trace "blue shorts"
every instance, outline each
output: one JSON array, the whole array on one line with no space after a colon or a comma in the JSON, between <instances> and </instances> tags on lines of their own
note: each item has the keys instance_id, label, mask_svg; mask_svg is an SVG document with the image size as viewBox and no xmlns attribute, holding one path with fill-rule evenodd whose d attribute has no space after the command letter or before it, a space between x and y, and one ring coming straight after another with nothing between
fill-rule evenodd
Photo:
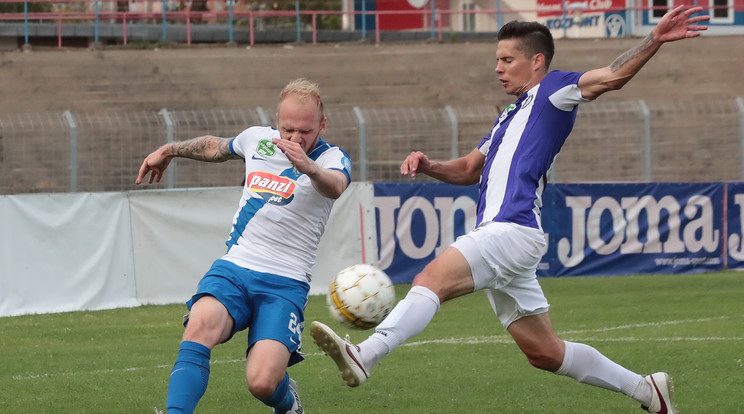
<instances>
[{"instance_id":1,"label":"blue shorts","mask_svg":"<svg viewBox=\"0 0 744 414\"><path fill-rule=\"evenodd\" d=\"M246 269L225 260L217 260L201 280L198 285L197 291L186 304L189 310L197 300L206 295L212 296L225 306L235 324L228 340L237 332L248 329L248 349L259 340L271 339L283 343L290 352L289 367L305 359L301 349L304 324L304 313L310 287L308 283L282 276Z\"/></svg>"}]
</instances>

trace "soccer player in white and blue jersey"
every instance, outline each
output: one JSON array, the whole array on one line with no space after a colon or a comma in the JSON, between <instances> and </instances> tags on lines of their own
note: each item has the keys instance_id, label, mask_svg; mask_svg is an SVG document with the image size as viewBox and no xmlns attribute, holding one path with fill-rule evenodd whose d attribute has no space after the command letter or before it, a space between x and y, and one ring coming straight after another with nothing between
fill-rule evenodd
<instances>
[{"instance_id":1,"label":"soccer player in white and blue jersey","mask_svg":"<svg viewBox=\"0 0 744 414\"><path fill-rule=\"evenodd\" d=\"M588 345L561 340L553 330L548 313L549 305L536 278L536 268L547 247L541 224L541 198L551 165L573 127L578 106L625 85L659 49L663 43L697 36L708 26L697 24L706 20L707 16L691 17L703 9L680 6L666 14L641 44L622 55L607 67L583 73L548 71L555 47L550 31L542 24L534 22L510 22L500 29L498 40L496 73L507 94L516 96L518 100L504 109L491 131L471 153L458 159L442 162L430 160L421 152L412 152L401 165L401 174L413 176L422 173L448 183L468 185L479 183L476 229L459 238L415 277L411 290L367 340L357 345L345 341L323 323L313 321L310 332L321 349L334 359L346 384L354 388L368 379L370 369L395 348L422 331L438 311L441 303L478 290L484 290L496 315L533 366L589 384L622 393L638 401L649 412L666 414L676 412L670 399L671 381L666 373L660 372L643 377L618 365Z\"/></svg>"},{"instance_id":2,"label":"soccer player in white and blue jersey","mask_svg":"<svg viewBox=\"0 0 744 414\"><path fill-rule=\"evenodd\" d=\"M158 181L173 157L183 157L214 163L239 158L245 161L246 171L243 192L227 243L227 253L215 262L199 283L197 291L187 303L190 313L177 358L169 380L167 410L169 414L192 413L207 387L211 351L216 345L227 341L237 332L249 329L246 356L246 379L249 391L277 413L303 414L296 382L287 374L287 367L304 360L301 349L305 307L318 244L333 204L350 183L351 161L345 152L320 138L326 127L323 105L317 85L304 79L299 79L288 84L281 93L277 114L277 129L266 127L250 127L232 139L206 136L162 146L147 157L141 166L136 183L140 184L149 172L149 182Z\"/></svg>"}]
</instances>

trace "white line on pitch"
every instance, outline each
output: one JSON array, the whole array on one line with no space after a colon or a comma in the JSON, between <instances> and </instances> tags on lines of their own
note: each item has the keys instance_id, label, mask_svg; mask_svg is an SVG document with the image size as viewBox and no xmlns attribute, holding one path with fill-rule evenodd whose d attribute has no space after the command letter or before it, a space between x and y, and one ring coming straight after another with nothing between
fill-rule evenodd
<instances>
[{"instance_id":1,"label":"white line on pitch","mask_svg":"<svg viewBox=\"0 0 744 414\"><path fill-rule=\"evenodd\" d=\"M733 341L735 342L744 341L744 337L674 337L652 338L639 338L635 337L619 338L604 338L588 337L582 338L574 337L566 338L574 341L579 340L587 342L683 342L726 341ZM494 336L490 337L451 338L420 341L403 344L402 346L417 346L431 344L482 344L486 343L505 344L510 344L514 342L512 338L508 336Z\"/></svg>"},{"instance_id":2,"label":"white line on pitch","mask_svg":"<svg viewBox=\"0 0 744 414\"><path fill-rule=\"evenodd\" d=\"M707 322L715 320L721 320L744 317L744 315L735 315L731 316L725 316L706 318L680 320L623 325L614 327L595 328L591 329L562 331L558 332L559 336L587 334L606 332L627 329L631 329L647 327L655 327L671 325ZM455 344L459 343L466 344L491 343L513 343L513 339L507 335L501 335L497 336L460 338L448 338L444 339L410 342L402 346L414 346L432 343L438 343ZM613 342L611 341L622 342L659 341L674 341L678 342L685 341L742 341L743 337L705 337L701 338L693 337L675 337L673 338L632 338L619 339L583 338L584 341Z\"/></svg>"},{"instance_id":3,"label":"white line on pitch","mask_svg":"<svg viewBox=\"0 0 744 414\"><path fill-rule=\"evenodd\" d=\"M694 323L714 321L744 317L744 315L732 315L728 316L723 316L706 318L679 320L635 324L630 324L613 327L598 328L587 330L579 330L563 331L559 334L590 333L605 332L626 329L649 327L655 327L672 325Z\"/></svg>"},{"instance_id":4,"label":"white line on pitch","mask_svg":"<svg viewBox=\"0 0 744 414\"><path fill-rule=\"evenodd\" d=\"M590 342L641 342L645 341L664 342L734 341L744 341L744 337L678 337L644 338L633 337L617 338L576 337L582 334L589 334L635 328L654 327L687 323L696 323L744 317L744 315L735 315L710 318L705 318L669 321L649 323L633 324L602 328L564 331L558 332L559 336L570 335L572 340L578 340ZM513 343L513 339L507 335L491 336L456 338L448 338L410 342L401 346L417 346L429 344L481 344L485 343L508 344ZM121 369L110 369L79 372L50 373L21 375L12 376L12 380L23 380L58 377L60 376L69 377L79 374L89 375L126 372L133 372L142 370L171 368L173 364L161 365L146 367L133 367ZM245 363L245 358L226 360L212 360L211 364ZM307 356L314 357L324 355L318 352L304 354Z\"/></svg>"}]
</instances>

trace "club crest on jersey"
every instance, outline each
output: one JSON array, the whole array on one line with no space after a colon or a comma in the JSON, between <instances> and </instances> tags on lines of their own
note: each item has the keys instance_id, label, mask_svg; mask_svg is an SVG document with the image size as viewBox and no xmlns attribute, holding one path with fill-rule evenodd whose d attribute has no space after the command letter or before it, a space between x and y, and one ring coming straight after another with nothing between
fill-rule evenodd
<instances>
[{"instance_id":1,"label":"club crest on jersey","mask_svg":"<svg viewBox=\"0 0 744 414\"><path fill-rule=\"evenodd\" d=\"M507 117L509 113L515 109L516 109L516 105L514 104L510 104L503 110L499 118L499 122L503 121Z\"/></svg>"},{"instance_id":2,"label":"club crest on jersey","mask_svg":"<svg viewBox=\"0 0 744 414\"><path fill-rule=\"evenodd\" d=\"M262 171L254 171L249 174L246 180L246 186L248 190L256 193L266 200L269 204L282 205L288 204L293 198L293 194L297 184L289 178Z\"/></svg>"},{"instance_id":3,"label":"club crest on jersey","mask_svg":"<svg viewBox=\"0 0 744 414\"><path fill-rule=\"evenodd\" d=\"M524 108L530 105L532 102L534 98L534 95L531 94L527 96L521 105L522 108Z\"/></svg>"},{"instance_id":4,"label":"club crest on jersey","mask_svg":"<svg viewBox=\"0 0 744 414\"><path fill-rule=\"evenodd\" d=\"M256 152L264 156L270 157L274 155L276 151L275 146L271 140L265 139L260 141L256 149Z\"/></svg>"}]
</instances>

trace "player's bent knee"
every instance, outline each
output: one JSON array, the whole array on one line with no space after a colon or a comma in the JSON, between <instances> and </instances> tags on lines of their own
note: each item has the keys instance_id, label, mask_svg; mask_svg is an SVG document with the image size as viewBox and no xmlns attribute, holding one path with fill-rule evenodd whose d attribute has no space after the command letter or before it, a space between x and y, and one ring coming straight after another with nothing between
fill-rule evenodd
<instances>
[{"instance_id":1,"label":"player's bent knee","mask_svg":"<svg viewBox=\"0 0 744 414\"><path fill-rule=\"evenodd\" d=\"M199 318L191 318L184 332L182 340L187 341L191 341L200 343L212 349L219 343L222 342L222 339L224 328L212 326Z\"/></svg>"},{"instance_id":2,"label":"player's bent knee","mask_svg":"<svg viewBox=\"0 0 744 414\"><path fill-rule=\"evenodd\" d=\"M254 379L248 383L248 388L250 393L255 397L261 400L265 400L270 398L274 393L276 389L277 383L270 381L258 379Z\"/></svg>"},{"instance_id":3,"label":"player's bent knee","mask_svg":"<svg viewBox=\"0 0 744 414\"><path fill-rule=\"evenodd\" d=\"M411 286L421 286L426 288L436 294L441 303L454 298L459 297L465 294L472 293L473 289L471 276L466 280L453 277L446 278L440 277L435 273L429 272L425 269L415 277Z\"/></svg>"},{"instance_id":4,"label":"player's bent knee","mask_svg":"<svg viewBox=\"0 0 744 414\"><path fill-rule=\"evenodd\" d=\"M283 379L284 375L279 376L275 373L273 373L268 370L257 370L250 374L246 372L246 380L248 385L248 389L251 394L262 401L266 401L267 399L271 399L277 388Z\"/></svg>"},{"instance_id":5,"label":"player's bent knee","mask_svg":"<svg viewBox=\"0 0 744 414\"><path fill-rule=\"evenodd\" d=\"M558 370L561 366L563 361L563 355L559 355L556 353L543 350L540 350L535 352L525 352L528 362L534 367L543 370L554 372Z\"/></svg>"}]
</instances>

